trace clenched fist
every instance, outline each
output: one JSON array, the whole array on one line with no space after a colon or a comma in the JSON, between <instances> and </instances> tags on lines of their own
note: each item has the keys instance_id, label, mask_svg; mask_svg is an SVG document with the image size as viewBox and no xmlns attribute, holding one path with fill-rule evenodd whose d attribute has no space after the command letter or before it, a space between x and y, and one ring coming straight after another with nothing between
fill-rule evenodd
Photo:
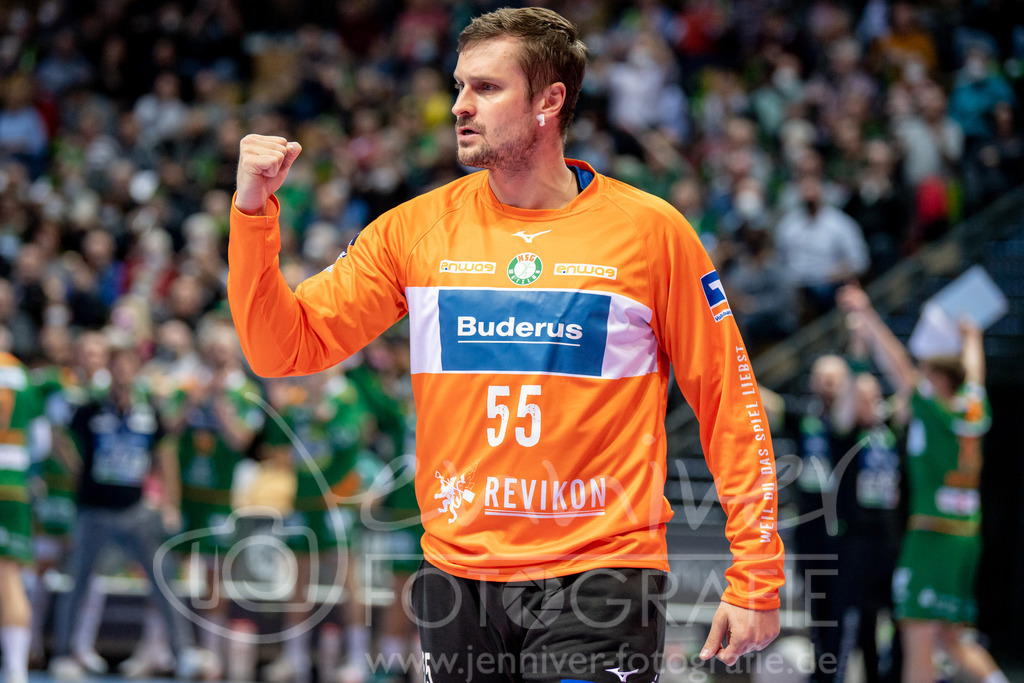
<instances>
[{"instance_id":1,"label":"clenched fist","mask_svg":"<svg viewBox=\"0 0 1024 683\"><path fill-rule=\"evenodd\" d=\"M281 137L250 134L241 139L235 205L241 212L250 215L262 215L268 199L283 183L292 164L302 150L298 142L290 142Z\"/></svg>"}]
</instances>

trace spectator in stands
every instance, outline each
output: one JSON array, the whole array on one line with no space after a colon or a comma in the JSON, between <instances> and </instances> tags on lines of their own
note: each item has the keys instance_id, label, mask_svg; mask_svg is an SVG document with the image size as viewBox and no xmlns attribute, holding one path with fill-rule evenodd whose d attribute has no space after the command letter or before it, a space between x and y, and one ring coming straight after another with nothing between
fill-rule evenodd
<instances>
[{"instance_id":1,"label":"spectator in stands","mask_svg":"<svg viewBox=\"0 0 1024 683\"><path fill-rule=\"evenodd\" d=\"M642 154L642 160L630 155L621 155L614 160L613 167L616 177L658 197L668 198L672 185L688 170L686 162L676 150L670 138L662 129L645 131L637 138Z\"/></svg>"},{"instance_id":2,"label":"spectator in stands","mask_svg":"<svg viewBox=\"0 0 1024 683\"><path fill-rule=\"evenodd\" d=\"M782 264L773 248L768 230L755 227L743 227L738 236L740 243L740 253L730 269L723 275L729 295L729 301L751 353L755 354L771 343L784 338L796 329L795 305L792 290L786 285L787 276Z\"/></svg>"},{"instance_id":3,"label":"spectator in stands","mask_svg":"<svg viewBox=\"0 0 1024 683\"><path fill-rule=\"evenodd\" d=\"M168 295L163 320L172 319L182 320L195 330L211 304L212 294L203 289L198 278L194 275L189 273L181 273L171 284Z\"/></svg>"},{"instance_id":4,"label":"spectator in stands","mask_svg":"<svg viewBox=\"0 0 1024 683\"><path fill-rule=\"evenodd\" d=\"M1009 103L1001 102L996 105L993 112L994 126L994 134L992 140L978 149L965 170L965 180L967 194L973 197L977 203L986 204L1021 184L1024 179L1024 134L1020 129L1017 112Z\"/></svg>"},{"instance_id":5,"label":"spectator in stands","mask_svg":"<svg viewBox=\"0 0 1024 683\"><path fill-rule=\"evenodd\" d=\"M405 63L406 69L427 64L438 64L441 60L448 36L451 30L451 18L446 7L427 0L411 0L397 16L395 24L395 35L397 56Z\"/></svg>"},{"instance_id":6,"label":"spectator in stands","mask_svg":"<svg viewBox=\"0 0 1024 683\"><path fill-rule=\"evenodd\" d=\"M797 56L783 53L777 57L769 80L751 93L751 109L761 130L773 139L779 135L783 123L790 112L802 106L806 93L806 85L802 79L801 66Z\"/></svg>"},{"instance_id":7,"label":"spectator in stands","mask_svg":"<svg viewBox=\"0 0 1024 683\"><path fill-rule=\"evenodd\" d=\"M7 78L3 88L2 105L0 112L0 162L14 160L24 164L33 180L45 171L45 162L49 147L49 132L42 115L33 104L33 82L25 75L15 75Z\"/></svg>"},{"instance_id":8,"label":"spectator in stands","mask_svg":"<svg viewBox=\"0 0 1024 683\"><path fill-rule=\"evenodd\" d=\"M15 288L19 309L27 315L37 330L45 321L43 316L51 297L47 287L47 269L49 265L46 261L43 249L34 242L22 243L18 250L11 279L11 283Z\"/></svg>"},{"instance_id":9,"label":"spectator in stands","mask_svg":"<svg viewBox=\"0 0 1024 683\"><path fill-rule=\"evenodd\" d=\"M876 100L879 89L879 83L869 75L862 63L862 46L853 36L844 36L827 46L828 70L817 74L808 84L808 100L819 108L822 123L826 128L830 127L839 119L849 113L844 111L843 105L853 97L871 102Z\"/></svg>"},{"instance_id":10,"label":"spectator in stands","mask_svg":"<svg viewBox=\"0 0 1024 683\"><path fill-rule=\"evenodd\" d=\"M413 409L407 354L403 356L408 340L378 337L361 353L361 362L346 372L346 378L358 388L361 399L373 414L372 424L367 435L370 449L387 467L380 479L380 499L373 507L363 504L361 512L362 523L370 529L385 532L387 561L392 578L392 589L395 595L401 595L418 570L422 559L421 538L424 531L414 488L415 457L410 446ZM385 662L400 661L419 649L416 625L408 612L395 600L384 609L377 649ZM349 672L362 667L350 649L346 668ZM374 672L386 679L386 666ZM390 671L400 677L403 673Z\"/></svg>"},{"instance_id":11,"label":"spectator in stands","mask_svg":"<svg viewBox=\"0 0 1024 683\"><path fill-rule=\"evenodd\" d=\"M142 371L154 393L155 398L159 401L167 400L174 390L185 384L201 370L201 360L196 349L192 330L184 321L172 319L163 323L157 328L154 353L144 366Z\"/></svg>"},{"instance_id":12,"label":"spectator in stands","mask_svg":"<svg viewBox=\"0 0 1024 683\"><path fill-rule=\"evenodd\" d=\"M933 240L948 227L950 217L950 187L964 151L963 132L959 124L947 114L946 96L935 83L925 82L916 91L915 99L919 114L897 122L893 132L903 156L903 167L905 182L915 201L910 246L911 250L923 242Z\"/></svg>"},{"instance_id":13,"label":"spectator in stands","mask_svg":"<svg viewBox=\"0 0 1024 683\"><path fill-rule=\"evenodd\" d=\"M54 37L50 53L39 62L35 74L36 83L51 95L57 97L72 89L86 86L92 79L94 67L81 53L78 46L74 29L66 27L59 30Z\"/></svg>"},{"instance_id":14,"label":"spectator in stands","mask_svg":"<svg viewBox=\"0 0 1024 683\"><path fill-rule=\"evenodd\" d=\"M178 77L169 71L156 76L152 91L138 99L133 109L133 114L140 131L138 142L143 148L152 149L161 144L176 141L183 131L187 122L188 109L180 97L180 85Z\"/></svg>"},{"instance_id":15,"label":"spectator in stands","mask_svg":"<svg viewBox=\"0 0 1024 683\"><path fill-rule=\"evenodd\" d=\"M124 266L122 262L117 259L116 244L113 236L108 231L100 229L94 229L85 234L82 246L82 252L85 266L90 269L93 278L96 284L96 292L100 301L107 307L111 307L125 290Z\"/></svg>"},{"instance_id":16,"label":"spectator in stands","mask_svg":"<svg viewBox=\"0 0 1024 683\"><path fill-rule=\"evenodd\" d=\"M130 97L129 54L126 37L117 33L105 36L100 49L94 85L95 91L107 97L120 107L128 106Z\"/></svg>"},{"instance_id":17,"label":"spectator in stands","mask_svg":"<svg viewBox=\"0 0 1024 683\"><path fill-rule=\"evenodd\" d=\"M38 335L39 331L31 317L23 310L19 308L14 289L10 282L4 279L0 279L0 324L8 331L11 348L11 352L19 358L27 358L31 357L38 344Z\"/></svg>"},{"instance_id":18,"label":"spectator in stands","mask_svg":"<svg viewBox=\"0 0 1024 683\"><path fill-rule=\"evenodd\" d=\"M870 275L874 277L888 270L899 260L903 243L907 238L910 210L901 178L897 175L892 147L885 140L876 139L867 142L864 148L864 162L857 175L851 196L843 208L861 227L868 245L871 263Z\"/></svg>"},{"instance_id":19,"label":"spectator in stands","mask_svg":"<svg viewBox=\"0 0 1024 683\"><path fill-rule=\"evenodd\" d=\"M71 465L62 460L60 450L53 448L52 438L43 446L41 460L34 469L33 477L37 477L32 487L34 576L35 580L30 596L34 617L32 625L32 663L41 666L44 661L44 625L52 603L53 594L45 578L46 572L60 568L68 549L75 512L75 479ZM31 371L31 382L38 393L44 409L44 414L52 430L54 425L66 427L71 411L66 390L74 380L72 341L66 327L49 326L40 331L38 341L41 348Z\"/></svg>"},{"instance_id":20,"label":"spectator in stands","mask_svg":"<svg viewBox=\"0 0 1024 683\"><path fill-rule=\"evenodd\" d=\"M654 32L644 31L637 35L634 43L630 46L624 60L612 62L605 71L604 78L608 93L608 116L617 137L619 152L641 156L639 139L649 130L662 129L674 143L684 141L687 135L687 98L675 81L675 65L670 51L663 38Z\"/></svg>"},{"instance_id":21,"label":"spectator in stands","mask_svg":"<svg viewBox=\"0 0 1024 683\"><path fill-rule=\"evenodd\" d=\"M688 221L697 232L709 253L713 253L718 243L715 217L705 209L702 184L694 177L690 174L678 180L671 186L667 199Z\"/></svg>"},{"instance_id":22,"label":"spectator in stands","mask_svg":"<svg viewBox=\"0 0 1024 683\"><path fill-rule=\"evenodd\" d=\"M950 115L961 126L969 148L986 143L992 139L994 134L994 111L998 104L1016 105L1016 99L1011 88L992 61L992 54L984 43L979 43L968 50L963 68L956 74L956 83L950 97Z\"/></svg>"},{"instance_id":23,"label":"spectator in stands","mask_svg":"<svg viewBox=\"0 0 1024 683\"><path fill-rule=\"evenodd\" d=\"M867 271L870 264L869 251L860 227L848 215L824 202L821 184L817 178L808 177L801 180L799 188L803 206L784 215L776 228L776 247L791 281L801 297L801 313L805 321L832 308L836 291L844 282Z\"/></svg>"},{"instance_id":24,"label":"spectator in stands","mask_svg":"<svg viewBox=\"0 0 1024 683\"><path fill-rule=\"evenodd\" d=\"M899 78L908 69L924 75L932 72L938 64L937 52L934 39L920 24L918 10L909 0L898 0L889 7L889 29L887 33L880 36L872 47L874 52L873 60L886 78L891 81Z\"/></svg>"},{"instance_id":25,"label":"spectator in stands","mask_svg":"<svg viewBox=\"0 0 1024 683\"><path fill-rule=\"evenodd\" d=\"M824 203L834 207L842 207L848 196L848 191L824 174L824 159L820 152L808 144L794 142L794 147L788 155L788 171L791 177L780 189L775 208L783 214L794 211L804 206L801 187L804 178L815 178L820 184Z\"/></svg>"},{"instance_id":26,"label":"spectator in stands","mask_svg":"<svg viewBox=\"0 0 1024 683\"><path fill-rule=\"evenodd\" d=\"M767 153L758 143L756 126L751 119L744 117L733 117L724 123L723 135L718 146L712 147L707 151L714 156L706 160L709 172L713 174L711 182L713 186L721 186L727 181L734 187L737 180L743 177L752 177L764 187L769 186L774 170L774 163ZM737 165L742 169L737 171ZM716 174L720 179L716 180Z\"/></svg>"},{"instance_id":27,"label":"spectator in stands","mask_svg":"<svg viewBox=\"0 0 1024 683\"><path fill-rule=\"evenodd\" d=\"M1009 102L998 102L992 112L993 135L990 139L980 142L967 152L963 173L965 200L969 205L969 209L975 209L988 203L1020 184L1024 176L1024 138L1017 124L1018 117L1014 108Z\"/></svg>"},{"instance_id":28,"label":"spectator in stands","mask_svg":"<svg viewBox=\"0 0 1024 683\"><path fill-rule=\"evenodd\" d=\"M931 81L917 87L915 98L918 114L897 123L892 135L898 140L903 156L903 168L907 185L916 190L926 179L937 178L943 181L951 178L963 153L964 143L963 131L959 123L947 114L947 98L939 86Z\"/></svg>"}]
</instances>

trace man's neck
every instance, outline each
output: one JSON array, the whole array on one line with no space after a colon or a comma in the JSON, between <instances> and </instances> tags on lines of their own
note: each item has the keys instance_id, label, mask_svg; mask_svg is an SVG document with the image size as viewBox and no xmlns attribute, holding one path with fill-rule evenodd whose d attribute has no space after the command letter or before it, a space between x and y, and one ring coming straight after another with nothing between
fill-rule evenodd
<instances>
[{"instance_id":1,"label":"man's neck","mask_svg":"<svg viewBox=\"0 0 1024 683\"><path fill-rule=\"evenodd\" d=\"M573 173L565 164L560 150L557 155L546 155L543 161L528 165L525 170L507 171L499 169L489 171L489 184L496 198L501 204L523 209L542 210L560 209L573 200L579 192L576 180Z\"/></svg>"}]
</instances>

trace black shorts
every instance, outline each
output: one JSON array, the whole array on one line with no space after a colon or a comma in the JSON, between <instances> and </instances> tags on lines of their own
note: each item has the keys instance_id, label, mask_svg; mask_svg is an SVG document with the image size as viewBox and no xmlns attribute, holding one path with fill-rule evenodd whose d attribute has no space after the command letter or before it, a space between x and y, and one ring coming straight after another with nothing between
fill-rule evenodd
<instances>
[{"instance_id":1,"label":"black shorts","mask_svg":"<svg viewBox=\"0 0 1024 683\"><path fill-rule=\"evenodd\" d=\"M657 570L633 568L599 569L537 582L507 582L469 580L449 575L424 561L413 582L412 603L424 654L424 680L429 683L515 682L548 683L652 683L658 675L664 642L666 573Z\"/></svg>"}]
</instances>

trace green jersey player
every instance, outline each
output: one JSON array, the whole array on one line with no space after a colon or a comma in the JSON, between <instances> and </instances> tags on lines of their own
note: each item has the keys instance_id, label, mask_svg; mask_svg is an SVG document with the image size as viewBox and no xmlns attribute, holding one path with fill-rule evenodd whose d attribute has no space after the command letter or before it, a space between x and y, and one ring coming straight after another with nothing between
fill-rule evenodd
<instances>
[{"instance_id":1,"label":"green jersey player","mask_svg":"<svg viewBox=\"0 0 1024 683\"><path fill-rule=\"evenodd\" d=\"M308 596L315 576L322 583L332 583L342 568L347 595L348 629L365 629L355 563L351 560L360 495L366 488L373 473L365 477L360 466L362 444L369 415L355 387L335 368L327 372L297 379L275 380L268 383L268 398L273 410L262 433L260 455L269 465L287 468L295 473L296 492L292 511L283 519L284 542L295 552L299 575L292 607L284 613L285 626L296 634L285 642L282 656L266 668L263 677L267 680L308 680L311 664L309 653L312 629L300 628L301 623L313 616L313 605ZM320 640L341 635L336 626L328 622L320 631ZM337 668L337 660L325 663L322 657L318 665L332 671ZM359 640L364 650L370 636L367 631Z\"/></svg>"},{"instance_id":2,"label":"green jersey player","mask_svg":"<svg viewBox=\"0 0 1024 683\"><path fill-rule=\"evenodd\" d=\"M226 627L228 603L219 596L220 565L235 541L231 503L231 489L236 467L245 457L264 421L260 387L245 375L241 363L237 337L229 322L208 319L199 327L198 338L203 364L192 380L169 400L165 410L166 424L177 448L180 482L167 482L167 498L173 501L180 495L182 527L188 542L175 547L177 551L205 556L208 592L203 617L208 622L200 631L202 649L212 651L220 662L224 661L226 644L222 637Z\"/></svg>"},{"instance_id":3,"label":"green jersey player","mask_svg":"<svg viewBox=\"0 0 1024 683\"><path fill-rule=\"evenodd\" d=\"M32 562L31 516L27 482L27 473L30 462L28 435L30 423L42 413L38 396L30 383L27 371L17 359L6 351L10 335L3 329L0 338L0 648L3 652L3 668L5 682L26 683L30 640L31 609L20 574L22 566Z\"/></svg>"},{"instance_id":4,"label":"green jersey player","mask_svg":"<svg viewBox=\"0 0 1024 683\"><path fill-rule=\"evenodd\" d=\"M903 346L881 320L862 289L850 285L840 292L839 301L858 330L868 339L895 389L911 399L912 419L907 438L910 518L893 579L893 598L904 649L903 680L935 680L933 658L934 649L941 647L972 679L993 683L1007 680L985 648L963 637L964 628L976 619L974 588L980 552L981 501L978 488L982 463L981 437L988 429L990 418L984 386L984 354L981 331L967 321L961 321L962 356L927 358L916 368Z\"/></svg>"}]
</instances>

